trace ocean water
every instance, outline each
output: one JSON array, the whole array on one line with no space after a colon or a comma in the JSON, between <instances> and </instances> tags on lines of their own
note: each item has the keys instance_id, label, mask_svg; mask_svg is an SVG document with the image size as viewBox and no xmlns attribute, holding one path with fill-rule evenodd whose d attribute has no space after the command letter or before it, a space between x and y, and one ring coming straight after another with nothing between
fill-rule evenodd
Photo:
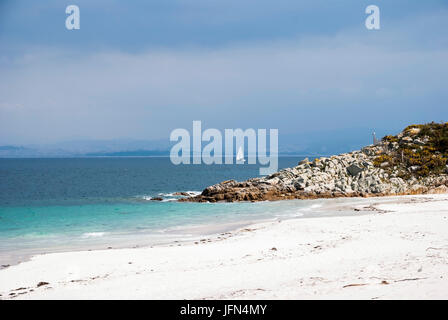
<instances>
[{"instance_id":1,"label":"ocean water","mask_svg":"<svg viewBox=\"0 0 448 320\"><path fill-rule=\"evenodd\" d=\"M105 158L27 159L0 159L0 265L18 259L26 253L41 253L68 249L117 247L167 242L174 238L188 239L203 233L218 231L216 226L221 226L223 230L227 228L278 214L276 206L269 208L263 204L241 203L236 204L178 203L173 193L179 191L199 192L207 186L228 179L244 180L258 175L259 165L173 165L167 157L117 158ZM279 158L279 167L288 167L296 165L300 158L294 157ZM151 197L164 197L164 202L151 201Z\"/></svg>"},{"instance_id":2,"label":"ocean water","mask_svg":"<svg viewBox=\"0 0 448 320\"><path fill-rule=\"evenodd\" d=\"M144 158L112 158L29 159L0 159L0 265L13 263L33 254L71 250L116 247L129 247L170 242L174 239L187 240L213 233L223 232L256 221L281 217L297 217L311 214L311 208L321 205L315 201L292 201L249 203L189 203L177 202L173 193L178 191L199 192L207 186L229 179L243 180L258 176L259 165L174 165L166 157ZM295 166L301 158L294 157L279 157L279 168ZM151 201L151 197L163 197L164 201Z\"/></svg>"}]
</instances>

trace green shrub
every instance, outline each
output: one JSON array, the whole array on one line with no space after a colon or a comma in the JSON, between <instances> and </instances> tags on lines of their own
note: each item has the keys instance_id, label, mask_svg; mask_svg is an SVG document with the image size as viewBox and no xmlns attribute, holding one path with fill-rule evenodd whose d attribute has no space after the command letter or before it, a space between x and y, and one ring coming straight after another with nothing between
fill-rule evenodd
<instances>
[{"instance_id":1,"label":"green shrub","mask_svg":"<svg viewBox=\"0 0 448 320\"><path fill-rule=\"evenodd\" d=\"M382 163L387 162L391 165L393 164L393 159L390 155L384 154L382 154L375 158L373 162L375 167L380 167Z\"/></svg>"},{"instance_id":2,"label":"green shrub","mask_svg":"<svg viewBox=\"0 0 448 320\"><path fill-rule=\"evenodd\" d=\"M390 135L383 137L383 141L390 142L398 142L398 138L394 136Z\"/></svg>"},{"instance_id":3,"label":"green shrub","mask_svg":"<svg viewBox=\"0 0 448 320\"><path fill-rule=\"evenodd\" d=\"M402 172L403 177L410 175L407 169L412 166L418 166L419 169L411 173L412 175L421 176L427 176L431 174L436 174L444 172L448 157L448 123L438 123L432 122L427 124L414 124L407 127L402 131L405 136L412 136L413 139L417 138L427 142L422 146L411 144L400 144L399 149L388 154L383 154L377 157L374 161L374 165L379 167L384 162L388 162L404 169ZM385 136L382 141L391 142L399 142L398 136Z\"/></svg>"}]
</instances>

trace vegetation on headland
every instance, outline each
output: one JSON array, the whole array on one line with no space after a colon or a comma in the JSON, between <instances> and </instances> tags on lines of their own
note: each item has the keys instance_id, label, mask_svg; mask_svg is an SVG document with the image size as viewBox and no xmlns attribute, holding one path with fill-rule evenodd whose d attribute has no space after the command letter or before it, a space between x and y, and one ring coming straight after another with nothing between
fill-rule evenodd
<instances>
[{"instance_id":1,"label":"vegetation on headland","mask_svg":"<svg viewBox=\"0 0 448 320\"><path fill-rule=\"evenodd\" d=\"M389 147L374 159L374 165L388 171L397 171L402 178L418 177L424 177L432 174L436 174L445 172L448 158L448 123L438 123L432 122L427 124L416 124L408 126L399 134L395 136L387 135L381 140Z\"/></svg>"}]
</instances>

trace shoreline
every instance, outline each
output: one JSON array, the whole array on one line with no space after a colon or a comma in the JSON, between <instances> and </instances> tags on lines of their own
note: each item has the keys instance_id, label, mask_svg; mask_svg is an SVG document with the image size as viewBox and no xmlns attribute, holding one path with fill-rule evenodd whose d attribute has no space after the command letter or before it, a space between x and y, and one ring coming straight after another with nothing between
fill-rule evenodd
<instances>
[{"instance_id":1,"label":"shoreline","mask_svg":"<svg viewBox=\"0 0 448 320\"><path fill-rule=\"evenodd\" d=\"M448 226L448 195L434 195L373 198L346 206L338 204L339 210L352 209L360 215L326 217L281 219L249 225L232 232L225 232L193 242L181 242L165 246L56 253L35 256L29 261L0 270L0 299L16 298L25 299L98 299L102 298L121 299L271 299L348 298L375 299L432 298L439 299L448 297L448 277L443 277L448 271L448 238L445 231Z\"/></svg>"},{"instance_id":2,"label":"shoreline","mask_svg":"<svg viewBox=\"0 0 448 320\"><path fill-rule=\"evenodd\" d=\"M92 242L89 244L65 244L57 247L55 246L43 248L34 248L16 255L15 257L3 260L0 266L0 271L24 263L31 261L35 257L46 255L62 253L89 252L108 250L133 249L139 248L168 247L176 245L180 243L187 244L192 244L205 237L213 237L223 233L233 232L239 229L252 225L269 221L269 219L263 219L259 218L254 221L227 222L224 226L207 223L202 225L191 225L179 227L182 233L167 232L164 236L159 234L160 238L153 234L145 235L139 235L132 239L125 239L125 243L119 243L118 239L114 239L111 243L112 238L106 238L102 244ZM187 231L197 232L194 234L187 234ZM204 230L204 233L200 233L200 230Z\"/></svg>"},{"instance_id":3,"label":"shoreline","mask_svg":"<svg viewBox=\"0 0 448 320\"><path fill-rule=\"evenodd\" d=\"M180 243L188 244L192 244L199 241L205 237L216 237L223 233L233 233L241 229L262 223L274 221L280 217L257 217L249 220L228 221L220 224L207 222L199 224L194 224L182 225L164 230L165 234L143 234L137 235L133 238L116 239L121 237L120 236L100 238L95 242L83 244L66 244L58 246L52 246L41 248L34 248L26 250L20 249L21 253L17 254L12 257L5 258L5 254L0 255L1 259L0 270L30 261L34 257L47 254L87 251L114 250L119 249L149 248L154 247L167 247L177 245ZM330 202L339 201L352 201L359 202L366 201L368 197L341 197L339 198L294 199L276 200L270 201L266 199L265 203L274 204L285 201L301 201L305 200L311 202L322 200L330 203L319 205L318 208L323 207L324 211L336 210L339 213L332 213L331 216L344 216L349 212L353 213L353 209L348 204L344 205ZM395 201L396 195L390 195L381 197L382 201ZM282 216L282 220L310 218L299 215L294 217ZM312 204L310 208L305 208L304 211L310 211L311 208L316 212L322 211ZM176 234L176 229L180 231ZM340 211L346 211L344 214Z\"/></svg>"}]
</instances>

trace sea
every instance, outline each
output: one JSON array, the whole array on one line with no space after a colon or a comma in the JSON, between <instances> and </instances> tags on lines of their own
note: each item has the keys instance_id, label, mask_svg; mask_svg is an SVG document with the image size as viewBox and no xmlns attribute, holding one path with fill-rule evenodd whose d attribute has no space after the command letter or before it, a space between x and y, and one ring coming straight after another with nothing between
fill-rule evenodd
<instances>
[{"instance_id":1,"label":"sea","mask_svg":"<svg viewBox=\"0 0 448 320\"><path fill-rule=\"evenodd\" d=\"M200 193L205 187L230 179L245 180L259 175L259 165L244 164L224 165L173 165L168 157L95 157L91 158L50 158L0 159L0 267L19 262L37 254L66 251L134 247L169 244L179 241L192 241L211 234L221 233L260 221L310 216L314 214L312 209L320 206L324 200L300 200L269 202L215 203L200 203L178 202L176 192ZM303 157L279 157L279 168L294 167ZM154 202L153 198L163 198Z\"/></svg>"}]
</instances>

